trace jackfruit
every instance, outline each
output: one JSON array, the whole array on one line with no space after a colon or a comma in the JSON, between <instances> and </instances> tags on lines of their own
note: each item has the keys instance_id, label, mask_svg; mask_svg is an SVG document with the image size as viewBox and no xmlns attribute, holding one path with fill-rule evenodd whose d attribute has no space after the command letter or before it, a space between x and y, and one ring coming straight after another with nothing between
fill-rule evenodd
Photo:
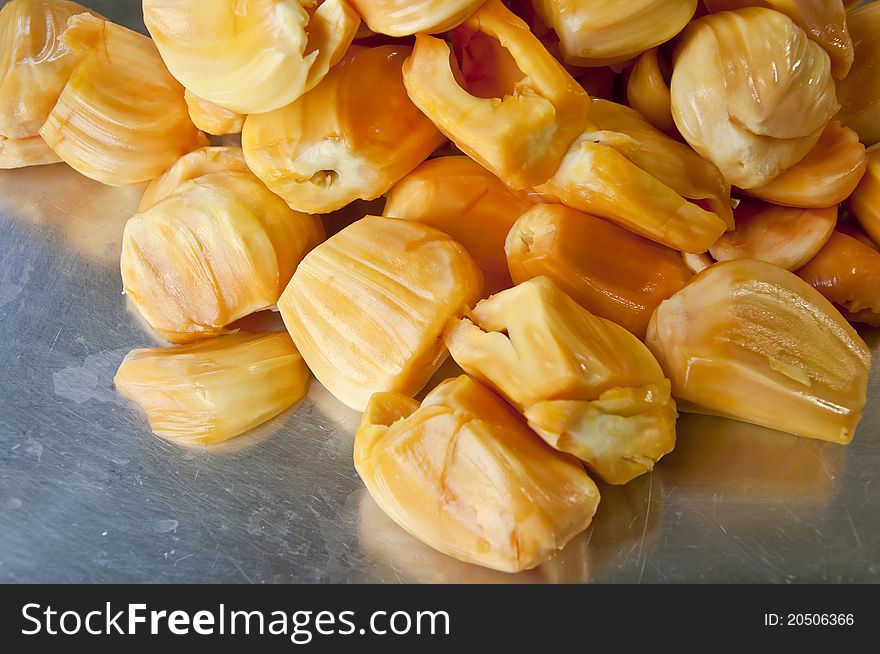
<instances>
[{"instance_id":1,"label":"jackfruit","mask_svg":"<svg viewBox=\"0 0 880 654\"><path fill-rule=\"evenodd\" d=\"M488 0L481 8L450 34L457 58L444 40L424 34L417 34L415 47L403 70L407 92L419 109L464 152L514 189L521 189L544 182L553 175L570 145L583 129L589 105L589 97L585 91L529 30L528 26L497 0Z\"/></svg>"},{"instance_id":2,"label":"jackfruit","mask_svg":"<svg viewBox=\"0 0 880 654\"><path fill-rule=\"evenodd\" d=\"M311 91L292 104L273 112L247 116L242 135L242 145L248 165L269 188L287 201L294 209L308 213L327 213L337 210L358 199L372 200L387 192L393 184L410 172L443 143L443 137L409 99L403 84L401 68L411 49L405 46L391 45L372 48L353 47L342 61Z\"/></svg>"},{"instance_id":3,"label":"jackfruit","mask_svg":"<svg viewBox=\"0 0 880 654\"><path fill-rule=\"evenodd\" d=\"M207 138L191 123L184 97L184 90L167 71L152 41L147 37L90 14L79 14L69 20L60 40L80 58L39 134L60 158L83 175L109 185L134 185L146 183L160 174L183 154L208 144Z\"/></svg>"},{"instance_id":4,"label":"jackfruit","mask_svg":"<svg viewBox=\"0 0 880 654\"><path fill-rule=\"evenodd\" d=\"M377 393L371 398L355 438L353 463L374 500L401 527L426 544L457 559L508 573L531 569L550 558L572 538L588 527L599 503L599 490L576 459L552 449L528 429L521 417L492 392L465 375L445 382L429 393L421 404L397 393Z\"/></svg>"},{"instance_id":5,"label":"jackfruit","mask_svg":"<svg viewBox=\"0 0 880 654\"><path fill-rule=\"evenodd\" d=\"M471 376L496 390L524 413L528 423L550 446L581 458L591 470L608 483L623 484L652 469L656 461L674 448L677 412L670 394L670 385L653 355L635 336L614 323L591 314L558 289L549 278L539 276L481 302L464 318L450 321L445 340L455 361Z\"/></svg>"},{"instance_id":6,"label":"jackfruit","mask_svg":"<svg viewBox=\"0 0 880 654\"><path fill-rule=\"evenodd\" d=\"M871 354L864 342L826 298L796 275L771 264L750 259L718 263L693 278L686 287L658 307L649 326L646 342L672 383L672 392L681 410L733 418L801 436L845 444L850 442L865 405Z\"/></svg>"},{"instance_id":7,"label":"jackfruit","mask_svg":"<svg viewBox=\"0 0 880 654\"><path fill-rule=\"evenodd\" d=\"M182 183L171 194L127 222L123 237L121 267L125 293L150 326L170 342L183 343L223 333L229 324L247 315L274 306L302 257L323 238L323 229L318 218L293 211L250 173L227 171L203 175Z\"/></svg>"},{"instance_id":8,"label":"jackfruit","mask_svg":"<svg viewBox=\"0 0 880 654\"><path fill-rule=\"evenodd\" d=\"M344 0L326 0L319 4L297 0L143 0L144 21L171 73L185 87L201 99L238 114L264 113L284 107L297 99L320 82L334 64L341 59L356 34L360 20L353 8Z\"/></svg>"},{"instance_id":9,"label":"jackfruit","mask_svg":"<svg viewBox=\"0 0 880 654\"><path fill-rule=\"evenodd\" d=\"M469 254L446 234L421 223L368 215L338 233L306 255L277 304L292 338L317 379L339 400L355 410L363 410L372 394L386 390L412 396L424 386L447 356L441 333L448 319L461 314L481 296L482 276Z\"/></svg>"},{"instance_id":10,"label":"jackfruit","mask_svg":"<svg viewBox=\"0 0 880 654\"><path fill-rule=\"evenodd\" d=\"M507 260L513 281L518 284L539 276L549 277L566 293L582 306L594 314L623 326L638 337L643 338L652 313L662 300L683 288L692 275L676 251L641 237L612 223L561 205L539 204L524 213L509 232L506 243Z\"/></svg>"},{"instance_id":11,"label":"jackfruit","mask_svg":"<svg viewBox=\"0 0 880 654\"><path fill-rule=\"evenodd\" d=\"M837 222L837 206L818 209L804 209L772 205L758 200L742 200L735 211L736 229L723 235L709 250L715 260L754 259L767 262L789 270L796 270L806 263L819 252L831 236Z\"/></svg>"},{"instance_id":12,"label":"jackfruit","mask_svg":"<svg viewBox=\"0 0 880 654\"><path fill-rule=\"evenodd\" d=\"M828 120L839 110L828 55L784 14L766 8L747 8L740 10L709 15L692 22L683 33L675 53L670 87L673 117L680 134L701 155L715 164L729 183L744 189L751 189L766 184L802 159L818 141Z\"/></svg>"},{"instance_id":13,"label":"jackfruit","mask_svg":"<svg viewBox=\"0 0 880 654\"><path fill-rule=\"evenodd\" d=\"M183 444L205 444L218 443L242 434L276 416L300 400L308 390L309 372L287 333L282 332L266 334L230 334L192 344L165 348L137 349L127 355L113 380L118 391L139 405L147 414L153 434Z\"/></svg>"},{"instance_id":14,"label":"jackfruit","mask_svg":"<svg viewBox=\"0 0 880 654\"><path fill-rule=\"evenodd\" d=\"M530 199L513 194L499 179L466 156L447 156L426 161L394 186L388 194L383 214L388 217L417 221L434 227L448 234L464 246L474 259L484 276L484 296L513 286L504 250L505 240L513 224L533 203Z\"/></svg>"},{"instance_id":15,"label":"jackfruit","mask_svg":"<svg viewBox=\"0 0 880 654\"><path fill-rule=\"evenodd\" d=\"M554 176L545 183L534 188L539 195L551 202L560 201L568 206L612 221L642 236L684 252L699 253L706 251L733 223L729 188L716 168L685 145L666 136L629 107L598 99L592 102L588 128L572 145Z\"/></svg>"}]
</instances>

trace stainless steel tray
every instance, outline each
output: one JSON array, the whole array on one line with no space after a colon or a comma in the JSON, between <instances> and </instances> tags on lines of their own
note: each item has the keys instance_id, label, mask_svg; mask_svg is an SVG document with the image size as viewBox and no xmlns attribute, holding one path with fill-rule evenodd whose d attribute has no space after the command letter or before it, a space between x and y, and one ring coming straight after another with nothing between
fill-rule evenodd
<instances>
[{"instance_id":1,"label":"stainless steel tray","mask_svg":"<svg viewBox=\"0 0 880 654\"><path fill-rule=\"evenodd\" d=\"M649 474L623 487L602 487L603 499L593 526L550 563L530 573L507 575L465 565L436 553L407 535L382 514L363 489L351 463L352 435L359 416L336 401L315 382L304 402L253 433L210 450L180 449L150 435L144 419L114 392L111 377L129 349L152 343L125 305L117 264L121 229L139 201L140 189L112 189L88 180L62 165L0 172L0 582L719 582L880 581L880 406L877 375L871 379L869 407L852 445L845 447L805 440L734 422L695 416L682 417L678 448ZM111 18L141 28L138 2L86 2ZM876 354L880 345L877 331L864 334Z\"/></svg>"}]
</instances>

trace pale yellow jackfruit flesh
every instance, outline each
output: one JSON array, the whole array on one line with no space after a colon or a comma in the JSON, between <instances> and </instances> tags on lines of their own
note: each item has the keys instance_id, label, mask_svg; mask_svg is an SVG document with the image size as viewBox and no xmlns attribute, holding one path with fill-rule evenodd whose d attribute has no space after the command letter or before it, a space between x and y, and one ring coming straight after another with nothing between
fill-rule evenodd
<instances>
[{"instance_id":1,"label":"pale yellow jackfruit flesh","mask_svg":"<svg viewBox=\"0 0 880 654\"><path fill-rule=\"evenodd\" d=\"M841 109L837 117L843 124L857 132L862 142L868 146L880 142L880 3L872 2L847 13L847 23L854 43L855 59L852 69L846 79L840 81L837 88Z\"/></svg>"},{"instance_id":2,"label":"pale yellow jackfruit flesh","mask_svg":"<svg viewBox=\"0 0 880 654\"><path fill-rule=\"evenodd\" d=\"M693 253L705 252L733 223L729 187L716 168L685 145L666 136L630 108L603 100L593 99L588 128L573 144L553 178L533 189L549 201L559 201L575 209L610 220L638 234L678 250Z\"/></svg>"},{"instance_id":3,"label":"pale yellow jackfruit flesh","mask_svg":"<svg viewBox=\"0 0 880 654\"><path fill-rule=\"evenodd\" d=\"M835 231L820 252L796 273L838 307L848 320L880 326L880 253L874 247L848 235Z\"/></svg>"},{"instance_id":4,"label":"pale yellow jackfruit flesh","mask_svg":"<svg viewBox=\"0 0 880 654\"><path fill-rule=\"evenodd\" d=\"M508 234L505 248L511 276L516 284L535 277L546 276L553 280L557 286L582 306L594 314L623 326L638 337L643 338L651 315L660 302L682 288L692 276L678 252L648 240L612 223L561 205L538 204L522 214Z\"/></svg>"},{"instance_id":5,"label":"pale yellow jackfruit flesh","mask_svg":"<svg viewBox=\"0 0 880 654\"><path fill-rule=\"evenodd\" d=\"M60 158L45 142L40 135L30 137L6 139L0 135L0 169L11 169L37 165L44 165L62 162Z\"/></svg>"},{"instance_id":6,"label":"pale yellow jackfruit flesh","mask_svg":"<svg viewBox=\"0 0 880 654\"><path fill-rule=\"evenodd\" d=\"M192 122L200 129L208 134L219 135L239 134L243 127L245 116L241 114L225 109L200 98L186 89L184 96Z\"/></svg>"},{"instance_id":7,"label":"pale yellow jackfruit flesh","mask_svg":"<svg viewBox=\"0 0 880 654\"><path fill-rule=\"evenodd\" d=\"M521 214L534 204L529 198L516 196L494 175L466 156L448 156L428 160L397 183L388 193L383 216L417 221L441 230L463 245L474 259L484 275L484 296L513 286L503 246L508 233Z\"/></svg>"},{"instance_id":8,"label":"pale yellow jackfruit flesh","mask_svg":"<svg viewBox=\"0 0 880 654\"><path fill-rule=\"evenodd\" d=\"M819 252L831 236L837 223L837 206L815 209L804 209L774 205L756 200L742 200L735 211L736 229L723 235L709 250L715 260L754 259L767 262L789 270L796 270L805 264Z\"/></svg>"},{"instance_id":9,"label":"pale yellow jackfruit flesh","mask_svg":"<svg viewBox=\"0 0 880 654\"><path fill-rule=\"evenodd\" d=\"M591 314L560 290L548 277L537 277L480 302L465 318L450 321L445 341L454 359L469 375L493 388L521 410L531 426L549 445L582 458L593 472L609 483L622 484L652 469L656 461L675 447L676 407L670 395L670 384L651 352L632 334L616 324Z\"/></svg>"},{"instance_id":10,"label":"pale yellow jackfruit flesh","mask_svg":"<svg viewBox=\"0 0 880 654\"><path fill-rule=\"evenodd\" d=\"M273 418L300 400L308 389L310 373L287 333L265 334L230 334L192 344L166 348L138 349L128 354L113 380L120 393L140 405L147 415L153 434L180 444L205 444L218 443L239 435Z\"/></svg>"},{"instance_id":11,"label":"pale yellow jackfruit flesh","mask_svg":"<svg viewBox=\"0 0 880 654\"><path fill-rule=\"evenodd\" d=\"M57 101L78 59L59 38L70 16L90 11L80 4L63 0L11 0L0 9L0 168L14 168L52 163L62 161L39 136L39 130Z\"/></svg>"},{"instance_id":12,"label":"pale yellow jackfruit flesh","mask_svg":"<svg viewBox=\"0 0 880 654\"><path fill-rule=\"evenodd\" d=\"M407 90L414 103L464 152L516 190L544 182L553 175L571 143L583 129L589 105L589 97L585 91L530 31L526 23L512 13L498 0L490 0L449 35L455 46L454 53L444 40L423 34L417 35L415 47L403 70Z\"/></svg>"},{"instance_id":13,"label":"pale yellow jackfruit flesh","mask_svg":"<svg viewBox=\"0 0 880 654\"><path fill-rule=\"evenodd\" d=\"M839 109L828 55L785 15L766 8L747 8L710 15L692 22L683 32L675 53L670 87L673 117L680 134L701 155L714 163L729 183L746 190L766 184L802 159L818 141L828 121Z\"/></svg>"},{"instance_id":14,"label":"pale yellow jackfruit flesh","mask_svg":"<svg viewBox=\"0 0 880 654\"><path fill-rule=\"evenodd\" d=\"M663 69L666 64L657 48L652 48L641 55L633 66L630 76L627 82L627 98L630 106L641 114L649 122L655 127L668 135L673 136L678 133L671 112L671 102L668 78L668 74Z\"/></svg>"},{"instance_id":15,"label":"pale yellow jackfruit flesh","mask_svg":"<svg viewBox=\"0 0 880 654\"><path fill-rule=\"evenodd\" d=\"M429 393L421 405L394 392L373 395L354 440L354 465L375 501L398 524L422 542L457 559L509 573L530 569L545 561L590 524L599 501L599 490L576 459L546 446L502 399L466 375L448 380Z\"/></svg>"},{"instance_id":16,"label":"pale yellow jackfruit flesh","mask_svg":"<svg viewBox=\"0 0 880 654\"><path fill-rule=\"evenodd\" d=\"M170 342L187 342L223 333L227 325L242 317L274 306L301 258L323 238L323 228L315 217L294 212L250 173L228 171L203 175L183 183L172 193L147 210L132 217L126 225L122 245L121 267L125 293L153 329Z\"/></svg>"},{"instance_id":17,"label":"pale yellow jackfruit flesh","mask_svg":"<svg viewBox=\"0 0 880 654\"><path fill-rule=\"evenodd\" d=\"M461 314L481 296L482 278L478 268L462 246L438 230L416 222L368 216L344 229L313 250L301 263L277 304L288 330L316 378L339 400L355 410L363 410L372 394L388 390L412 396L423 387L447 356L441 333L448 319Z\"/></svg>"},{"instance_id":18,"label":"pale yellow jackfruit flesh","mask_svg":"<svg viewBox=\"0 0 880 654\"><path fill-rule=\"evenodd\" d=\"M138 207L139 213L147 210L172 193L185 182L207 174L228 171L249 173L241 148L226 146L210 146L194 150L184 155L175 162L161 175L155 178L145 190Z\"/></svg>"},{"instance_id":19,"label":"pale yellow jackfruit flesh","mask_svg":"<svg viewBox=\"0 0 880 654\"><path fill-rule=\"evenodd\" d=\"M410 100L403 85L401 67L411 51L409 47L395 45L370 48L353 47L342 61L315 88L292 104L273 112L247 116L242 135L242 146L249 166L264 183L297 210L309 213L327 213L337 210L358 199L374 200L427 158L444 140L441 134Z\"/></svg>"},{"instance_id":20,"label":"pale yellow jackfruit flesh","mask_svg":"<svg viewBox=\"0 0 880 654\"><path fill-rule=\"evenodd\" d=\"M803 159L767 184L748 190L749 194L776 204L798 207L819 208L830 207L846 200L854 191L865 172L866 166L865 148L854 131L843 126L837 121L831 121L827 125L818 142Z\"/></svg>"},{"instance_id":21,"label":"pale yellow jackfruit flesh","mask_svg":"<svg viewBox=\"0 0 880 654\"><path fill-rule=\"evenodd\" d=\"M672 390L681 410L718 415L761 425L800 436L849 444L864 409L871 354L864 342L829 301L799 277L774 265L752 259L718 263L696 276L684 289L659 306L649 326L646 342L672 383Z\"/></svg>"},{"instance_id":22,"label":"pale yellow jackfruit flesh","mask_svg":"<svg viewBox=\"0 0 880 654\"><path fill-rule=\"evenodd\" d=\"M857 188L849 200L849 208L861 226L876 243L880 241L880 145L871 148L867 156L867 168Z\"/></svg>"},{"instance_id":23,"label":"pale yellow jackfruit flesh","mask_svg":"<svg viewBox=\"0 0 880 654\"><path fill-rule=\"evenodd\" d=\"M170 71L179 82L199 98L239 114L262 113L278 109L294 101L316 85L342 56L356 34L361 20L346 0L325 0L315 10L301 0L213 0L209 3L186 0L143 0L144 21Z\"/></svg>"},{"instance_id":24,"label":"pale yellow jackfruit flesh","mask_svg":"<svg viewBox=\"0 0 880 654\"><path fill-rule=\"evenodd\" d=\"M439 33L451 30L462 22L486 0L351 0L351 3L360 14L371 30L377 33L398 37L422 33Z\"/></svg>"},{"instance_id":25,"label":"pale yellow jackfruit flesh","mask_svg":"<svg viewBox=\"0 0 880 654\"><path fill-rule=\"evenodd\" d=\"M694 14L697 7L697 0L629 0L622 2L615 0L537 0L532 4L547 24L554 29L559 38L563 59L569 64L577 66L599 66L624 62L675 37L685 26Z\"/></svg>"},{"instance_id":26,"label":"pale yellow jackfruit flesh","mask_svg":"<svg viewBox=\"0 0 880 654\"><path fill-rule=\"evenodd\" d=\"M848 30L844 3L837 0L704 0L704 4L711 13L757 6L769 8L784 13L790 18L827 52L831 59L832 72L837 79L843 79L848 75L854 59L853 44Z\"/></svg>"},{"instance_id":27,"label":"pale yellow jackfruit flesh","mask_svg":"<svg viewBox=\"0 0 880 654\"><path fill-rule=\"evenodd\" d=\"M70 19L61 38L65 45L80 57L63 91L40 131L47 144L67 163L83 175L109 185L134 185L148 182L161 173L183 154L208 144L207 139L190 121L183 89L167 71L152 41L147 37L89 14L80 14Z\"/></svg>"}]
</instances>

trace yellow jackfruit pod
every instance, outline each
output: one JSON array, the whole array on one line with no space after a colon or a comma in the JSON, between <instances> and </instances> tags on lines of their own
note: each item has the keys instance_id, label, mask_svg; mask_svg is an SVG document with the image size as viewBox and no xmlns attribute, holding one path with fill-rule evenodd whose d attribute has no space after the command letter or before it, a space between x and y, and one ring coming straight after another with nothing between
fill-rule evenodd
<instances>
[{"instance_id":1,"label":"yellow jackfruit pod","mask_svg":"<svg viewBox=\"0 0 880 654\"><path fill-rule=\"evenodd\" d=\"M875 248L836 230L820 252L796 273L840 309L844 316L852 322L866 323L875 326L880 326L880 253Z\"/></svg>"},{"instance_id":2,"label":"yellow jackfruit pod","mask_svg":"<svg viewBox=\"0 0 880 654\"><path fill-rule=\"evenodd\" d=\"M198 97L186 89L184 96L192 122L200 129L209 134L219 135L237 134L241 132L244 122L245 116L241 114L225 109Z\"/></svg>"},{"instance_id":3,"label":"yellow jackfruit pod","mask_svg":"<svg viewBox=\"0 0 880 654\"><path fill-rule=\"evenodd\" d=\"M311 91L292 104L270 113L247 116L242 136L242 145L247 162L256 175L295 209L309 213L330 213L358 199L376 199L429 156L445 140L436 128L410 101L403 84L401 68L411 49L406 46L393 45L370 48L355 48Z\"/></svg>"},{"instance_id":4,"label":"yellow jackfruit pod","mask_svg":"<svg viewBox=\"0 0 880 654\"><path fill-rule=\"evenodd\" d=\"M65 45L80 58L58 100L40 131L40 135L59 157L83 175L109 185L135 185L147 182L160 174L183 154L208 144L207 138L190 120L182 88L167 71L152 41L147 37L90 14L79 14L70 19L61 38Z\"/></svg>"},{"instance_id":5,"label":"yellow jackfruit pod","mask_svg":"<svg viewBox=\"0 0 880 654\"><path fill-rule=\"evenodd\" d=\"M326 0L319 5L295 0L143 0L144 21L170 71L179 82L199 98L223 108L240 114L263 113L284 107L314 87L341 58L354 38L360 23L358 15L346 0Z\"/></svg>"},{"instance_id":6,"label":"yellow jackfruit pod","mask_svg":"<svg viewBox=\"0 0 880 654\"><path fill-rule=\"evenodd\" d=\"M867 168L858 186L849 200L848 205L851 212L856 218L861 226L876 243L880 242L880 146L875 146L867 153Z\"/></svg>"},{"instance_id":7,"label":"yellow jackfruit pod","mask_svg":"<svg viewBox=\"0 0 880 654\"><path fill-rule=\"evenodd\" d=\"M29 137L8 139L0 136L0 169L12 169L30 166L51 164L61 162L61 159L45 142L40 135Z\"/></svg>"},{"instance_id":8,"label":"yellow jackfruit pod","mask_svg":"<svg viewBox=\"0 0 880 654\"><path fill-rule=\"evenodd\" d=\"M354 465L374 500L402 528L432 548L460 560L508 573L531 569L548 559L590 524L599 502L599 490L576 459L546 446L502 399L474 380L464 376L446 381L429 393L421 404L397 393L376 393L370 401L354 440Z\"/></svg>"},{"instance_id":9,"label":"yellow jackfruit pod","mask_svg":"<svg viewBox=\"0 0 880 654\"><path fill-rule=\"evenodd\" d=\"M378 33L398 37L422 33L438 33L450 30L460 24L486 0L351 0L352 4L367 24L371 30Z\"/></svg>"},{"instance_id":10,"label":"yellow jackfruit pod","mask_svg":"<svg viewBox=\"0 0 880 654\"><path fill-rule=\"evenodd\" d=\"M226 171L203 175L179 185L171 194L127 222L123 237L121 267L125 293L150 326L171 342L182 343L220 334L229 324L251 313L274 306L297 265L304 255L323 238L323 227L315 217L294 212L250 173Z\"/></svg>"},{"instance_id":11,"label":"yellow jackfruit pod","mask_svg":"<svg viewBox=\"0 0 880 654\"><path fill-rule=\"evenodd\" d=\"M716 261L706 252L697 254L681 253L682 260L687 268L694 274L701 272L710 266Z\"/></svg>"},{"instance_id":12,"label":"yellow jackfruit pod","mask_svg":"<svg viewBox=\"0 0 880 654\"><path fill-rule=\"evenodd\" d=\"M693 278L684 289L659 306L649 326L646 342L672 382L672 390L681 410L733 418L801 436L844 444L850 442L864 407L871 355L864 342L827 299L796 275L771 264L750 259L718 263Z\"/></svg>"},{"instance_id":13,"label":"yellow jackfruit pod","mask_svg":"<svg viewBox=\"0 0 880 654\"><path fill-rule=\"evenodd\" d=\"M646 51L636 60L627 83L627 96L630 106L637 111L652 125L666 134L673 136L678 134L672 115L668 72L663 71L667 64L656 47Z\"/></svg>"},{"instance_id":14,"label":"yellow jackfruit pod","mask_svg":"<svg viewBox=\"0 0 880 654\"><path fill-rule=\"evenodd\" d=\"M797 270L812 258L820 251L831 236L837 222L838 206L815 209L805 209L772 205L758 200L742 200L735 211L736 229L722 236L709 250L715 260L722 261L741 259L754 259L770 263L789 270Z\"/></svg>"},{"instance_id":15,"label":"yellow jackfruit pod","mask_svg":"<svg viewBox=\"0 0 880 654\"><path fill-rule=\"evenodd\" d=\"M729 188L716 168L685 145L670 138L655 128L629 107L602 100L593 100L588 128L572 145L554 176L534 190L549 201L559 201L575 209L608 219L652 240L685 252L698 253L706 251L733 223Z\"/></svg>"},{"instance_id":16,"label":"yellow jackfruit pod","mask_svg":"<svg viewBox=\"0 0 880 654\"><path fill-rule=\"evenodd\" d=\"M835 78L842 79L849 73L854 57L852 40L848 31L845 7L841 0L703 0L710 13L740 9L748 7L763 7L776 10L786 15L828 53L831 60L831 69Z\"/></svg>"},{"instance_id":17,"label":"yellow jackfruit pod","mask_svg":"<svg viewBox=\"0 0 880 654\"><path fill-rule=\"evenodd\" d=\"M144 212L175 191L185 182L207 174L228 171L249 173L241 148L225 146L209 146L195 150L182 156L161 175L153 180L146 189L137 208L138 213Z\"/></svg>"},{"instance_id":18,"label":"yellow jackfruit pod","mask_svg":"<svg viewBox=\"0 0 880 654\"><path fill-rule=\"evenodd\" d=\"M673 117L680 133L695 150L718 167L729 183L746 190L766 184L802 159L818 141L828 120L839 110L828 55L784 14L766 8L748 8L708 15L691 23L683 33L674 56L670 88Z\"/></svg>"},{"instance_id":19,"label":"yellow jackfruit pod","mask_svg":"<svg viewBox=\"0 0 880 654\"><path fill-rule=\"evenodd\" d=\"M306 365L286 332L265 334L230 334L192 344L163 348L132 350L122 363L114 379L117 391L140 406L146 412L153 434L181 444L205 444L218 443L239 435L273 418L299 401L307 392L310 375Z\"/></svg>"},{"instance_id":20,"label":"yellow jackfruit pod","mask_svg":"<svg viewBox=\"0 0 880 654\"><path fill-rule=\"evenodd\" d=\"M803 159L767 184L748 190L749 194L773 203L796 207L821 208L839 204L852 194L864 174L866 167L865 148L854 131L843 126L837 121L830 121L826 127L817 143Z\"/></svg>"},{"instance_id":21,"label":"yellow jackfruit pod","mask_svg":"<svg viewBox=\"0 0 880 654\"><path fill-rule=\"evenodd\" d=\"M880 142L880 13L880 3L872 2L847 12L847 21L854 46L855 60L849 75L838 83L837 91L841 109L837 117L843 124L857 132L862 142L868 146Z\"/></svg>"},{"instance_id":22,"label":"yellow jackfruit pod","mask_svg":"<svg viewBox=\"0 0 880 654\"><path fill-rule=\"evenodd\" d=\"M424 386L447 356L441 333L448 319L461 314L481 296L482 275L466 250L447 235L422 223L367 215L338 233L306 255L277 304L292 338L318 380L339 400L355 410L363 410L372 394L386 390L412 396Z\"/></svg>"},{"instance_id":23,"label":"yellow jackfruit pod","mask_svg":"<svg viewBox=\"0 0 880 654\"><path fill-rule=\"evenodd\" d=\"M673 38L687 25L697 9L697 0L631 0L624 2L613 0L534 0L533 5L547 24L554 29L559 38L563 58L566 63L578 66L601 66L628 61L636 56Z\"/></svg>"},{"instance_id":24,"label":"yellow jackfruit pod","mask_svg":"<svg viewBox=\"0 0 880 654\"><path fill-rule=\"evenodd\" d=\"M518 284L539 276L547 276L579 304L597 316L619 324L640 338L644 337L651 315L660 302L682 288L692 275L677 251L655 243L609 222L561 205L539 204L524 213L509 232L506 243L507 260L512 280Z\"/></svg>"},{"instance_id":25,"label":"yellow jackfruit pod","mask_svg":"<svg viewBox=\"0 0 880 654\"><path fill-rule=\"evenodd\" d=\"M620 485L652 469L657 460L674 449L677 412L670 394L670 385L653 355L634 335L618 325L594 315L576 303L546 277L537 277L480 302L465 318L450 321L445 340L454 360L471 376L498 391L524 413L530 427L554 448L577 456L604 481Z\"/></svg>"},{"instance_id":26,"label":"yellow jackfruit pod","mask_svg":"<svg viewBox=\"0 0 880 654\"><path fill-rule=\"evenodd\" d=\"M505 240L512 226L523 212L534 204L530 199L513 194L500 180L481 166L465 156L446 156L426 161L394 186L388 194L384 212L384 216L417 221L443 231L464 246L474 259L484 276L484 296L512 286L504 249Z\"/></svg>"},{"instance_id":27,"label":"yellow jackfruit pod","mask_svg":"<svg viewBox=\"0 0 880 654\"><path fill-rule=\"evenodd\" d=\"M529 30L528 26L497 0L490 0L452 33L456 57L444 40L419 33L412 54L404 66L404 82L413 101L460 149L516 190L544 182L554 173L569 146L583 129L589 105L589 97L585 91Z\"/></svg>"},{"instance_id":28,"label":"yellow jackfruit pod","mask_svg":"<svg viewBox=\"0 0 880 654\"><path fill-rule=\"evenodd\" d=\"M70 16L90 11L78 3L63 0L12 0L0 9L0 168L10 168L57 163L61 160L39 135L39 130L57 101L78 59L77 55L68 49L60 37Z\"/></svg>"}]
</instances>

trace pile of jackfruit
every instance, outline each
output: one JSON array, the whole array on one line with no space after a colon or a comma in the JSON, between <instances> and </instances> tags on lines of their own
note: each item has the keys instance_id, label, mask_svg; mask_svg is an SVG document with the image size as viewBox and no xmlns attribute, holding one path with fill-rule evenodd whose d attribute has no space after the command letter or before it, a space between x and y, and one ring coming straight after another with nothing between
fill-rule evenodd
<instances>
[{"instance_id":1,"label":"pile of jackfruit","mask_svg":"<svg viewBox=\"0 0 880 654\"><path fill-rule=\"evenodd\" d=\"M814 0L142 0L149 39L68 0L11 0L0 10L0 168L62 163L106 185L147 185L137 213L125 225L120 262L124 294L167 347L134 350L114 379L120 392L144 408L154 434L184 444L211 444L237 436L292 407L306 394L312 373L339 401L364 414L354 440L354 465L377 504L402 527L432 547L461 560L507 572L535 568L589 526L601 498L594 478L620 485L648 472L675 446L678 410L717 415L840 444L850 443L865 404L871 352L850 323L880 324L880 4ZM383 215L356 216L327 239L323 215L385 197ZM279 310L287 330L252 334L235 323L267 308ZM449 354L464 374L425 389ZM209 138L239 134L240 148Z\"/></svg>"}]
</instances>

